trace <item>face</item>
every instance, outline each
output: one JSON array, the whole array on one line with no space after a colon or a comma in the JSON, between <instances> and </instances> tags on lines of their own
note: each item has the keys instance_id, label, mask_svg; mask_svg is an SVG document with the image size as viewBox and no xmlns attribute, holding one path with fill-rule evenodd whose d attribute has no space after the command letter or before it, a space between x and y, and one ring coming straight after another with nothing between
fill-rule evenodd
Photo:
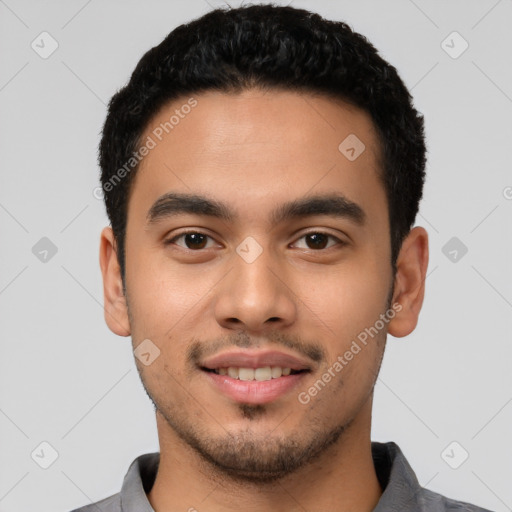
<instances>
[{"instance_id":1,"label":"face","mask_svg":"<svg viewBox=\"0 0 512 512\"><path fill-rule=\"evenodd\" d=\"M386 334L399 311L392 309L393 282L386 194L379 177L378 140L369 115L354 107L327 98L290 92L249 90L237 95L209 92L194 96L194 108L188 97L166 106L151 122L141 140L152 146L138 168L129 199L126 239L126 303L120 300L106 321L117 334L131 334L134 349L145 340L146 361L136 360L143 384L156 407L160 434L184 445L219 470L253 481L281 477L316 459L352 429L369 429L371 397L383 354ZM181 113L170 128L161 129L177 110ZM350 135L351 144L339 146ZM104 277L110 272L103 262Z\"/></svg>"}]
</instances>

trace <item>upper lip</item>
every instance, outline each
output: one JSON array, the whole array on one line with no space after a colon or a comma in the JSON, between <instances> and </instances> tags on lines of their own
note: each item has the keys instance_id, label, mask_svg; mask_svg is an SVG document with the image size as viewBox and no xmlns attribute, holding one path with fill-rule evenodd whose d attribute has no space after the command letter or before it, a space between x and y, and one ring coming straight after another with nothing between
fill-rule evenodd
<instances>
[{"instance_id":1,"label":"upper lip","mask_svg":"<svg viewBox=\"0 0 512 512\"><path fill-rule=\"evenodd\" d=\"M212 370L220 368L236 367L249 368L256 368L268 366L275 367L289 368L293 370L310 370L311 366L307 361L291 354L274 350L260 350L256 351L247 350L243 351L230 351L221 353L206 359L200 365L201 367Z\"/></svg>"}]
</instances>

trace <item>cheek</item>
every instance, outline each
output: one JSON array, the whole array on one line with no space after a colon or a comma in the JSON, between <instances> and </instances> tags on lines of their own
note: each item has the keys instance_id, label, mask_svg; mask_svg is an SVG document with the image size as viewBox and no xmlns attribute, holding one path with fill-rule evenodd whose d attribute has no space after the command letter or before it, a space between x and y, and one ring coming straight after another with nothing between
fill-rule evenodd
<instances>
[{"instance_id":1,"label":"cheek","mask_svg":"<svg viewBox=\"0 0 512 512\"><path fill-rule=\"evenodd\" d=\"M376 343L373 347L370 343L367 347L362 347L357 354L352 354L351 359L347 360L343 353L338 356L319 371L317 380L311 382L311 386L302 390L299 402L304 405L305 401L309 399L305 407L309 408L308 412L312 417L320 418L319 422L323 425L346 423L348 418L354 418L367 399L373 388L378 370L381 352Z\"/></svg>"},{"instance_id":2,"label":"cheek","mask_svg":"<svg viewBox=\"0 0 512 512\"><path fill-rule=\"evenodd\" d=\"M297 283L298 295L303 303L303 314L310 318L310 322L315 323L324 334L329 347L339 352L364 329L374 325L380 314L384 312L389 288L389 276L383 276L381 271L375 267L351 263L319 273L312 279L307 282Z\"/></svg>"},{"instance_id":3,"label":"cheek","mask_svg":"<svg viewBox=\"0 0 512 512\"><path fill-rule=\"evenodd\" d=\"M212 285L206 275L201 275L192 265L179 268L163 255L140 251L138 255L135 251L129 266L127 264L127 288L131 313L135 323L132 327L132 331L136 333L138 338L147 337L164 342L182 328L183 323L195 308L200 308L202 303Z\"/></svg>"},{"instance_id":4,"label":"cheek","mask_svg":"<svg viewBox=\"0 0 512 512\"><path fill-rule=\"evenodd\" d=\"M163 346L159 357L154 360L150 365L146 366L137 360L137 365L140 377L147 392L153 401L157 404L157 408L170 414L174 414L174 411L184 410L187 406L188 394L182 391L188 386L180 367L172 364L173 358L169 356L165 346Z\"/></svg>"}]
</instances>

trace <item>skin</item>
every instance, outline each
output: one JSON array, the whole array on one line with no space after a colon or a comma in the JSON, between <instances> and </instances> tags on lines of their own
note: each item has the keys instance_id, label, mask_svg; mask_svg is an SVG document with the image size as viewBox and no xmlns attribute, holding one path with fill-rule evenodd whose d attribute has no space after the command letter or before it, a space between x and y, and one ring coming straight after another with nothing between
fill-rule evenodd
<instances>
[{"instance_id":1,"label":"skin","mask_svg":"<svg viewBox=\"0 0 512 512\"><path fill-rule=\"evenodd\" d=\"M123 290L113 231L106 226L101 233L100 260L104 283L105 318L110 330L121 336L131 336L134 349L143 339L149 339L160 349L160 356L147 366L135 359L144 387L155 405L161 457L156 481L147 498L157 512L180 510L305 510L373 511L382 493L373 465L370 440L373 390L384 352L387 332L400 338L415 329L423 300L428 256L427 232L421 227L412 228L398 256L396 276L392 272L387 200L379 174L379 145L371 119L364 111L330 98L286 91L248 90L236 95L214 92L196 94L198 105L146 156L138 169L129 200L126 242L126 297ZM194 344L208 355L234 347L282 349L305 357L304 347L322 354L295 388L270 403L254 407L235 402L210 384L206 374L186 359ZM351 219L320 215L271 223L270 212L283 203L308 196L339 193L363 209L366 220L361 225ZM155 201L167 192L196 193L224 203L239 216L230 222L201 215L183 214L148 225L145 217ZM350 347L357 334L374 325L390 304L399 304L400 311L308 404L299 403L298 394L310 388ZM352 163L337 148L350 133L365 143L366 150ZM262 254L250 264L237 254L236 247L249 235L262 247ZM189 98L183 98L165 106L147 127L143 140ZM196 230L211 237L201 250L183 236L169 245L164 243L186 230ZM320 249L305 234L313 232L332 235ZM293 462L288 470L276 463L279 453Z\"/></svg>"}]
</instances>

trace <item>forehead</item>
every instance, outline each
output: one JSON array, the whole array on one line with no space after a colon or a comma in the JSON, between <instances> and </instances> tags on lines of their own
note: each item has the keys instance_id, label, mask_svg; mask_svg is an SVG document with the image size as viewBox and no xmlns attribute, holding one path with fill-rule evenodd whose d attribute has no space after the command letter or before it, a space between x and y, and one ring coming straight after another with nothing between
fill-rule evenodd
<instances>
[{"instance_id":1,"label":"forehead","mask_svg":"<svg viewBox=\"0 0 512 512\"><path fill-rule=\"evenodd\" d=\"M234 210L251 212L259 217L267 204L272 205L307 195L337 191L351 199L375 204L375 195L385 205L384 190L379 177L380 146L370 115L356 107L328 97L280 90L261 91L252 89L235 94L212 91L180 98L164 106L150 121L141 138L141 143L152 147L141 162L133 184L129 209L148 209L159 196L172 190L209 196L231 204Z\"/></svg>"}]
</instances>

